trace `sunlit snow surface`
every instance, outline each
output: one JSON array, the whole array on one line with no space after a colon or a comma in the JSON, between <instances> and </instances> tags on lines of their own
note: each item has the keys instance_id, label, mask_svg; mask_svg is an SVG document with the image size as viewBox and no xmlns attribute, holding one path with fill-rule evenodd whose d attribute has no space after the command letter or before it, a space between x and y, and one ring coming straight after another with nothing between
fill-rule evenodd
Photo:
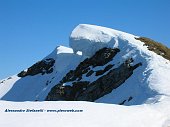
<instances>
[{"instance_id":1,"label":"sunlit snow surface","mask_svg":"<svg viewBox=\"0 0 170 127\"><path fill-rule=\"evenodd\" d=\"M170 119L168 119L169 115L168 112L170 109L167 103L161 103L153 105L127 106L129 107L111 104L104 104L85 102L12 102L0 101L0 126L3 127L36 127L34 126L41 127L107 127L115 127L113 126L120 127L169 127L170 123ZM20 109L25 110L30 109L57 110L68 110L72 109L77 110L83 110L83 112L45 112L47 111L41 112L20 112L22 113L16 112L3 112L7 109Z\"/></svg>"},{"instance_id":2,"label":"sunlit snow surface","mask_svg":"<svg viewBox=\"0 0 170 127\"><path fill-rule=\"evenodd\" d=\"M50 74L32 76L28 76L24 78L20 78L15 75L0 81L0 96L1 100L8 100L6 101L0 101L0 126L5 127L19 127L24 125L24 127L36 126L45 127L49 126L51 127L55 126L64 127L102 127L104 126L111 127L115 126L120 127L166 127L170 126L170 72L170 62L167 60L148 50L146 46L143 46L143 43L135 39L136 36L130 34L115 30L98 26L82 24L76 27L71 34L69 43L71 48L68 48L63 46L59 46L49 55L43 59L50 58L55 59L54 71ZM56 85L69 70L75 69L77 65L87 57L92 56L95 52L104 47L120 48L120 52L114 58L110 63L115 64L115 68L119 66L125 60L132 57L134 60L134 64L142 61L142 66L136 69L131 77L119 87L111 92L111 93L102 97L95 101L98 103L78 102L7 102L10 101L34 101L36 100L43 101L52 87ZM7 108L14 109L32 108L55 109L53 108L68 109L74 109L75 108L85 110L81 113L6 113L3 111ZM124 105L132 105L130 106L124 106L114 105L129 99L130 95L134 98L130 102L126 101ZM93 75L90 77L83 77L84 80L93 81L97 78ZM99 70L104 67L95 67L94 70ZM46 85L47 81L51 82L47 85ZM110 104L100 104L102 103L112 103Z\"/></svg>"}]
</instances>

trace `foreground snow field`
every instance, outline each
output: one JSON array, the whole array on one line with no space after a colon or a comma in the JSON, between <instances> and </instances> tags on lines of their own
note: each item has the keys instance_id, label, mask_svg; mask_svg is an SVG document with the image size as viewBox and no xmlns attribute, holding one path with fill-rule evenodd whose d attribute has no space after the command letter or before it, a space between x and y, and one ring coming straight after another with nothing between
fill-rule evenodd
<instances>
[{"instance_id":1,"label":"foreground snow field","mask_svg":"<svg viewBox=\"0 0 170 127\"><path fill-rule=\"evenodd\" d=\"M114 126L119 127L170 127L170 114L167 113L170 111L170 105L165 103L166 102L153 105L128 106L124 106L109 104L105 104L86 102L14 102L0 101L0 126L3 127L35 127L33 126L42 127L98 127L105 127L103 126L112 127ZM40 112L3 112L7 109L13 110L20 109L24 110L28 109L32 109L37 110L41 109L46 110L73 110L71 109L78 110L83 110L83 112L46 112L48 111Z\"/></svg>"}]
</instances>

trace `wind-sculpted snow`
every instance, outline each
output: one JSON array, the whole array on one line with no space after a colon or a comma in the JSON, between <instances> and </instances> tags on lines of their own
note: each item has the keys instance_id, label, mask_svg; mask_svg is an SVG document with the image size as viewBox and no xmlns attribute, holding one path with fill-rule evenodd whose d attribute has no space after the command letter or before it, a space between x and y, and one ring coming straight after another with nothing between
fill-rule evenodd
<instances>
[{"instance_id":1,"label":"wind-sculpted snow","mask_svg":"<svg viewBox=\"0 0 170 127\"><path fill-rule=\"evenodd\" d=\"M96 51L105 47L112 48L118 48L120 49L126 45L127 45L126 41L135 40L133 35L132 35L119 31L103 27L91 25L84 24L80 24L73 30L70 36L70 39L69 44L72 49L73 47L73 49L75 53L78 51L82 51L83 55L89 56L90 57L95 54Z\"/></svg>"}]
</instances>

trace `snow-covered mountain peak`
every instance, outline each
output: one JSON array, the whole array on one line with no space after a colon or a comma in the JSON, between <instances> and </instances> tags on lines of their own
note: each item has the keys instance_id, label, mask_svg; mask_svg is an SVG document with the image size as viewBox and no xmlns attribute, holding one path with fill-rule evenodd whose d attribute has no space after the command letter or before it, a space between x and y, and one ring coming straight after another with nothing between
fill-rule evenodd
<instances>
[{"instance_id":1,"label":"snow-covered mountain peak","mask_svg":"<svg viewBox=\"0 0 170 127\"><path fill-rule=\"evenodd\" d=\"M100 41L104 42L105 40L105 42L110 41L108 40L114 37L125 36L133 36L134 38L134 35L127 33L117 30L105 27L94 25L84 24L80 24L72 31L71 36L71 38L83 39L87 39L98 42Z\"/></svg>"},{"instance_id":2,"label":"snow-covered mountain peak","mask_svg":"<svg viewBox=\"0 0 170 127\"><path fill-rule=\"evenodd\" d=\"M55 48L53 52L27 69L22 71L16 75L0 81L0 98L4 100L22 101L29 100L51 100L52 95L53 97L60 98L56 90L60 92L64 89L72 91L71 95L67 96L61 96L71 100L92 100L97 102L101 102L119 104L123 101L125 105L132 105L144 103L153 97L154 101L158 101L157 95L169 95L170 91L167 83L170 82L168 75L170 74L169 69L170 67L169 49L149 39L140 37L116 30L99 26L83 24L79 24L72 32L70 36L70 47L58 46ZM87 97L84 95L88 95L89 89L93 91L93 95L99 95L95 97ZM82 89L85 90L81 97L77 95ZM54 93L49 94L52 88L54 88ZM81 86L81 89L77 90L77 86ZM95 92L98 87L99 92L96 94ZM107 87L109 83L111 85L109 89ZM26 90L28 91L23 94L22 92ZM95 89L90 89L93 85ZM107 89L101 89L102 87L106 87ZM16 92L17 88L20 92ZM111 99L114 95L115 99ZM77 94L74 94L76 90ZM103 84L99 83L103 82Z\"/></svg>"},{"instance_id":3,"label":"snow-covered mountain peak","mask_svg":"<svg viewBox=\"0 0 170 127\"><path fill-rule=\"evenodd\" d=\"M101 42L99 41L104 42L110 41L109 40L113 37L111 36L115 36L111 33L111 29L110 29L103 27L92 25L85 24L81 24L79 25L73 30L71 34L71 38L80 39L88 39L92 41Z\"/></svg>"},{"instance_id":4,"label":"snow-covered mountain peak","mask_svg":"<svg viewBox=\"0 0 170 127\"><path fill-rule=\"evenodd\" d=\"M90 57L91 56L95 54L95 52L102 48L106 47L115 48L122 48L127 45L131 44L132 45L138 45L142 46L142 43L140 43L134 38L137 37L137 36L123 32L116 30L104 27L93 25L84 24L80 24L73 30L70 36L70 40L69 44L72 49L73 47L74 52L81 51L82 51L83 54Z\"/></svg>"}]
</instances>

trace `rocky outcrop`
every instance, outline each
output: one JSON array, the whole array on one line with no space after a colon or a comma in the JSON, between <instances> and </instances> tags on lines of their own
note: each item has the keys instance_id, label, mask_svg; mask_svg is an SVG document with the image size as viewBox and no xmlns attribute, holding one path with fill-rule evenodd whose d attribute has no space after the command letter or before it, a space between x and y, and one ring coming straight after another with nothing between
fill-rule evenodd
<instances>
[{"instance_id":1,"label":"rocky outcrop","mask_svg":"<svg viewBox=\"0 0 170 127\"><path fill-rule=\"evenodd\" d=\"M18 77L24 77L30 75L28 76L33 76L39 74L40 74L44 75L45 73L48 74L53 72L53 66L55 62L55 60L51 58L47 59L46 59L38 62L33 65L26 70L28 71L21 71L18 75Z\"/></svg>"},{"instance_id":2,"label":"rocky outcrop","mask_svg":"<svg viewBox=\"0 0 170 127\"><path fill-rule=\"evenodd\" d=\"M165 58L166 59L170 60L170 49L162 44L151 39L144 37L138 37L140 38L135 38L136 40L140 40L140 41L145 43L144 46L147 46L148 50L152 51L161 56Z\"/></svg>"},{"instance_id":3,"label":"rocky outcrop","mask_svg":"<svg viewBox=\"0 0 170 127\"><path fill-rule=\"evenodd\" d=\"M123 64L118 67L118 68L110 70L107 74L101 77L95 81L89 84L89 86L83 91L75 97L75 100L86 101L94 101L105 95L110 93L113 89L115 89L125 82L133 73L133 70L141 65L141 63L137 64L136 67L132 66L129 66L129 63L125 64L124 62Z\"/></svg>"},{"instance_id":4,"label":"rocky outcrop","mask_svg":"<svg viewBox=\"0 0 170 127\"><path fill-rule=\"evenodd\" d=\"M62 83L63 83L76 80L80 81L82 79L82 75L87 73L87 76L90 76L93 72L91 71L90 73L90 67L93 68L97 66L102 66L106 64L110 61L112 60L112 59L120 50L116 48L115 49L109 48L103 48L96 52L97 53L90 58L85 59L84 61L79 64L75 70L70 70L70 72L68 72L64 78L59 82Z\"/></svg>"},{"instance_id":5,"label":"rocky outcrop","mask_svg":"<svg viewBox=\"0 0 170 127\"><path fill-rule=\"evenodd\" d=\"M53 87L49 93L46 99L48 101L57 101L61 100L74 101L94 101L105 95L110 93L113 89L115 89L125 82L133 73L133 71L137 68L142 65L142 63L138 63L138 64L132 66L133 60L134 59L130 58L125 61L116 68L112 68L115 66L111 64L105 65L110 61L112 61L114 56L121 50L118 49L104 48L97 51L95 55L90 58L86 59L78 65L78 67L74 70L72 70L68 73L66 75L60 82L60 83ZM97 79L98 80L92 81L94 82L85 81L82 79L82 75L83 76L89 77L93 75L94 72ZM106 67L102 70L94 71L93 68L97 66L103 66L106 65ZM63 85L68 83L69 82L73 83L71 84L73 85Z\"/></svg>"}]
</instances>

